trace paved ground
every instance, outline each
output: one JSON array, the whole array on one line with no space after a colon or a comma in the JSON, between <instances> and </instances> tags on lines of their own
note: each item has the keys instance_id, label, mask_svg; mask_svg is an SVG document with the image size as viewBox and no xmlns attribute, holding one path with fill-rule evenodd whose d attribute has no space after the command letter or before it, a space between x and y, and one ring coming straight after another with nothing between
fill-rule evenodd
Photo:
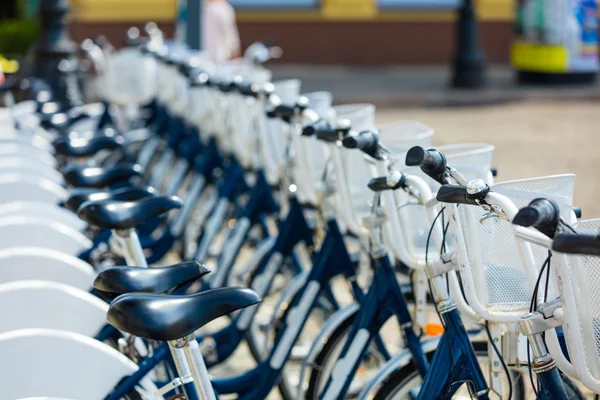
<instances>
[{"instance_id":1,"label":"paved ground","mask_svg":"<svg viewBox=\"0 0 600 400\"><path fill-rule=\"evenodd\" d=\"M435 107L496 104L520 100L557 99L566 100L600 99L600 84L585 85L540 87L517 85L514 72L509 66L492 66L487 69L487 88L474 91L468 90L453 90L449 88L450 70L444 66L362 68L358 67L289 65L268 66L273 70L275 79L298 78L302 80L302 90L306 92L321 90L328 90L332 92L336 103L368 102L387 107Z\"/></svg>"},{"instance_id":2,"label":"paved ground","mask_svg":"<svg viewBox=\"0 0 600 400\"><path fill-rule=\"evenodd\" d=\"M494 164L499 170L498 180L506 180L564 173L573 173L577 175L575 194L575 204L583 208L584 218L600 218L600 203L596 197L600 192L600 178L598 174L600 167L600 103L591 102L555 101L518 102L509 104L474 108L411 109L389 108L378 110L378 122L385 122L401 119L415 119L435 129L434 143L439 144L462 142L483 142L495 145Z\"/></svg>"}]
</instances>

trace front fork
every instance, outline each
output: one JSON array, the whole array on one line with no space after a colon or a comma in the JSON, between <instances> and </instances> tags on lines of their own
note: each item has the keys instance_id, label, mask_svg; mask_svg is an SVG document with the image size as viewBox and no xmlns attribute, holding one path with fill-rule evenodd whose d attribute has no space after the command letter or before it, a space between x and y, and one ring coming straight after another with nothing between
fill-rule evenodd
<instances>
[{"instance_id":1,"label":"front fork","mask_svg":"<svg viewBox=\"0 0 600 400\"><path fill-rule=\"evenodd\" d=\"M564 385L555 361L549 353L542 335L547 329L554 329L558 322L553 318L546 318L540 310L524 315L519 322L522 332L528 339L533 355L533 359L530 366L537 376L539 384L538 398L546 400L569 400ZM541 308L549 308L553 306L550 302L540 306Z\"/></svg>"},{"instance_id":2,"label":"front fork","mask_svg":"<svg viewBox=\"0 0 600 400\"><path fill-rule=\"evenodd\" d=\"M469 382L475 399L489 399L489 389L466 330L463 324L455 303L449 299L445 299L438 304L438 309L444 322L445 329L423 382L418 399L450 399L463 382Z\"/></svg>"}]
</instances>

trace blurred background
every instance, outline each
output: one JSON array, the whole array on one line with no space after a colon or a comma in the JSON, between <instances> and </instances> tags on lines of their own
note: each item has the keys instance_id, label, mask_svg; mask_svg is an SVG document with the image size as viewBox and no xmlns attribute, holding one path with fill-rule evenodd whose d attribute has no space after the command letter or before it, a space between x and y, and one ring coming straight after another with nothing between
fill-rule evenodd
<instances>
[{"instance_id":1,"label":"blurred background","mask_svg":"<svg viewBox=\"0 0 600 400\"><path fill-rule=\"evenodd\" d=\"M301 78L303 91L326 90L332 91L336 103L367 102L376 104L380 123L398 119L415 119L435 129L438 144L466 141L491 143L496 146L495 158L501 180L568 172L578 173L576 201L584 210L584 218L600 217L600 208L594 196L600 193L600 182L595 173L600 167L598 124L600 91L596 79L598 67L598 13L596 0L229 0L234 9L242 50L255 41L263 41L282 47L282 57L267 64L277 78ZM116 48L123 46L125 33L132 25L141 28L147 21L154 21L170 38L183 31L200 33L199 0L2 0L0 11L0 55L19 60L40 36L37 8L40 2L69 8L68 33L76 43L103 35ZM5 60L1 63L6 71L12 66Z\"/></svg>"}]
</instances>

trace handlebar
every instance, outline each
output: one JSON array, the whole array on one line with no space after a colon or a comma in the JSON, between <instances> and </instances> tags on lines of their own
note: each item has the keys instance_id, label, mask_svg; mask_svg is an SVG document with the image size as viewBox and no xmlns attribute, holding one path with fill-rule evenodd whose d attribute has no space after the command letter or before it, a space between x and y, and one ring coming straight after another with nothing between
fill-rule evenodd
<instances>
[{"instance_id":1,"label":"handlebar","mask_svg":"<svg viewBox=\"0 0 600 400\"><path fill-rule=\"evenodd\" d=\"M478 205L479 196L475 198L473 195L469 194L466 186L460 186L444 184L440 188L437 193L436 198L439 202L446 203L459 204L474 205Z\"/></svg>"},{"instance_id":2,"label":"handlebar","mask_svg":"<svg viewBox=\"0 0 600 400\"><path fill-rule=\"evenodd\" d=\"M279 104L270 110L267 111L266 114L268 118L279 118L288 123L291 122L292 118L298 113L300 113L308 108L308 103L304 98L300 97L295 104Z\"/></svg>"},{"instance_id":3,"label":"handlebar","mask_svg":"<svg viewBox=\"0 0 600 400\"><path fill-rule=\"evenodd\" d=\"M563 253L572 254L576 254L596 256L600 256L600 235L582 234L577 234L569 232L560 232L555 235L552 246L552 250Z\"/></svg>"},{"instance_id":4,"label":"handlebar","mask_svg":"<svg viewBox=\"0 0 600 400\"><path fill-rule=\"evenodd\" d=\"M560 210L558 205L552 200L543 198L534 199L527 207L521 209L512 220L513 224L526 227L534 227L541 232L552 238L555 236L557 226L560 220Z\"/></svg>"},{"instance_id":5,"label":"handlebar","mask_svg":"<svg viewBox=\"0 0 600 400\"><path fill-rule=\"evenodd\" d=\"M380 159L380 155L378 154L379 146L379 138L377 132L368 131L364 131L356 135L349 135L343 138L342 144L345 148L352 149L358 148L359 149L368 155L376 159Z\"/></svg>"},{"instance_id":6,"label":"handlebar","mask_svg":"<svg viewBox=\"0 0 600 400\"><path fill-rule=\"evenodd\" d=\"M234 81L233 85L241 95L257 98L259 94L259 85L254 83L239 82L235 81Z\"/></svg>"},{"instance_id":7,"label":"handlebar","mask_svg":"<svg viewBox=\"0 0 600 400\"><path fill-rule=\"evenodd\" d=\"M406 187L406 176L398 171L393 171L392 175L388 176L373 178L369 181L368 186L371 190L375 192L379 192L387 190L395 190L401 188Z\"/></svg>"},{"instance_id":8,"label":"handlebar","mask_svg":"<svg viewBox=\"0 0 600 400\"><path fill-rule=\"evenodd\" d=\"M206 72L202 72L198 71L198 73L190 73L189 77L190 85L191 87L210 86L212 85L212 81L211 81L209 76Z\"/></svg>"},{"instance_id":9,"label":"handlebar","mask_svg":"<svg viewBox=\"0 0 600 400\"><path fill-rule=\"evenodd\" d=\"M433 149L426 150L419 146L414 146L407 153L405 162L407 166L419 166L423 172L435 180L442 184L446 184L445 173L447 165L446 158L443 154L437 150Z\"/></svg>"},{"instance_id":10,"label":"handlebar","mask_svg":"<svg viewBox=\"0 0 600 400\"><path fill-rule=\"evenodd\" d=\"M228 93L232 91L234 89L234 85L233 82L227 81L218 81L220 82L216 82L216 86L220 91L224 93Z\"/></svg>"}]
</instances>

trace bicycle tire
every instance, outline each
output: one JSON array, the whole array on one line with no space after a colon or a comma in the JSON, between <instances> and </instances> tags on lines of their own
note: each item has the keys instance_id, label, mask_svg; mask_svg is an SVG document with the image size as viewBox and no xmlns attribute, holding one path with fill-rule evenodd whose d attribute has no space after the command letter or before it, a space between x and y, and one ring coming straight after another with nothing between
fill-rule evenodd
<instances>
[{"instance_id":1,"label":"bicycle tire","mask_svg":"<svg viewBox=\"0 0 600 400\"><path fill-rule=\"evenodd\" d=\"M391 400L396 393L409 382L419 376L417 369L413 363L410 363L391 374L382 384L380 388L375 395L374 400ZM520 379L515 383L513 379L513 395L511 400L525 400L526 398L524 379ZM479 357L488 357L488 343L485 341L474 341L472 344L476 354ZM427 353L426 355L430 361L433 360L434 350Z\"/></svg>"},{"instance_id":2,"label":"bicycle tire","mask_svg":"<svg viewBox=\"0 0 600 400\"><path fill-rule=\"evenodd\" d=\"M323 367L336 351L338 349L338 345L345 342L346 337L352 326L356 317L356 313L345 320L333 333L327 340L327 342L321 350L311 365L311 368L309 382L305 395L305 400L318 400L320 393L320 389L323 378L329 379L329 376L323 376L324 371Z\"/></svg>"}]
</instances>

